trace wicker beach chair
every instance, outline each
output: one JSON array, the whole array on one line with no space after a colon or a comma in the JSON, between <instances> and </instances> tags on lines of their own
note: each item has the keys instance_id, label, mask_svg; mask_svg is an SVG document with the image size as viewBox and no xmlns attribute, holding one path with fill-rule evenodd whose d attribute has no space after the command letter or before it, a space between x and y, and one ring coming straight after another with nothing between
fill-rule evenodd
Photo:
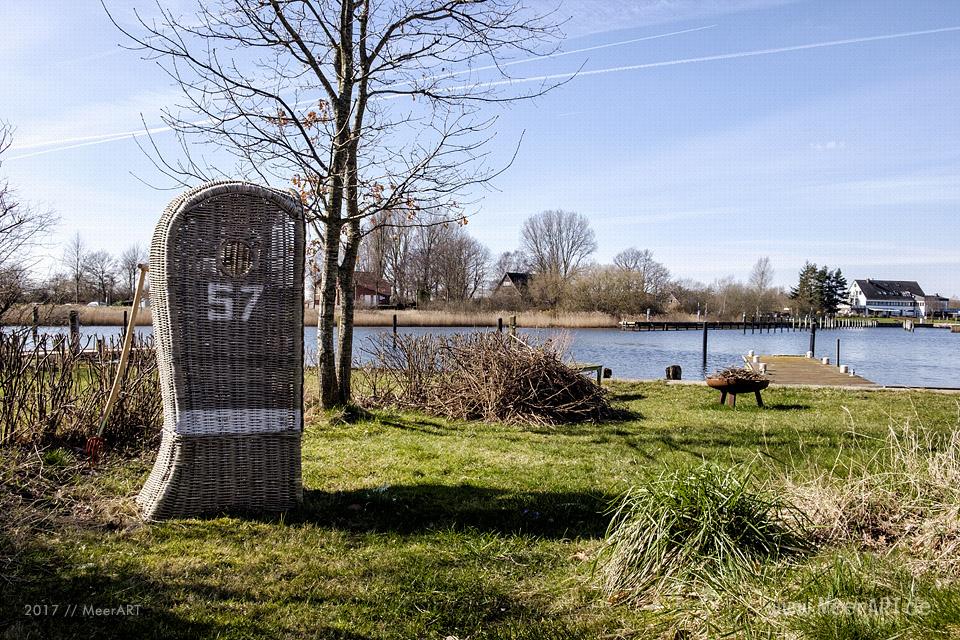
<instances>
[{"instance_id":1,"label":"wicker beach chair","mask_svg":"<svg viewBox=\"0 0 960 640\"><path fill-rule=\"evenodd\" d=\"M171 203L158 223L151 246L150 283L156 348L164 409L162 439L155 465L137 500L146 521L230 511L281 512L293 506L302 498L301 459L303 354L303 283L305 228L300 201L283 192L243 182L216 182L193 189Z\"/></svg>"}]
</instances>

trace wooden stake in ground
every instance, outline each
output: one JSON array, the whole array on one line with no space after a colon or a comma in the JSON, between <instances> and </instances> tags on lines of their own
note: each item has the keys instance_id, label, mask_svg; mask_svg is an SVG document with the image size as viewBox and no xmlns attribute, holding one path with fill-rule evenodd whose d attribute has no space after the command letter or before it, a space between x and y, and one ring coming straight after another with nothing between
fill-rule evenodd
<instances>
[{"instance_id":1,"label":"wooden stake in ground","mask_svg":"<svg viewBox=\"0 0 960 640\"><path fill-rule=\"evenodd\" d=\"M133 306L124 336L120 360L111 390L101 418L96 436L89 438L84 449L90 460L90 464L95 464L104 446L103 436L111 413L118 397L129 354L136 325L136 319L146 275L149 270L148 265L138 264L139 276L133 302Z\"/></svg>"}]
</instances>

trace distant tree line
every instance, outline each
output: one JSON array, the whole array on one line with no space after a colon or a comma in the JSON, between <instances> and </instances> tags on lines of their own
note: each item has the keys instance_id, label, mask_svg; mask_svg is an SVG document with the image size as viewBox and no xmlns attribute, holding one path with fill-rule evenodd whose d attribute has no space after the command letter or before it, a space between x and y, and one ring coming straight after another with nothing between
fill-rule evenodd
<instances>
[{"instance_id":1,"label":"distant tree line","mask_svg":"<svg viewBox=\"0 0 960 640\"><path fill-rule=\"evenodd\" d=\"M774 271L769 257L758 258L746 283L730 276L708 283L674 278L667 267L655 259L651 250L629 247L615 256L611 264L601 264L591 259L598 246L587 217L571 211L549 210L530 216L522 226L517 249L493 257L488 247L469 234L465 225L456 223L420 225L382 213L369 221L358 258L358 270L389 284L391 303L424 308L585 311L606 313L618 317L672 314L727 319L760 317L782 314L833 313L846 294L846 281L839 270L807 263L800 273L798 284L788 292L772 284ZM77 233L63 247L58 270L45 279L32 280L22 275L15 293L6 295L5 308L16 302L121 304L133 298L138 264L147 261L147 249L136 243L117 256L89 247ZM530 275L522 290L498 287L507 271ZM317 272L311 261L307 272L308 286L315 285ZM9 280L0 269L0 288Z\"/></svg>"},{"instance_id":2,"label":"distant tree line","mask_svg":"<svg viewBox=\"0 0 960 640\"><path fill-rule=\"evenodd\" d=\"M773 269L768 257L758 259L746 283L727 276L710 284L673 278L668 268L656 260L650 250L631 247L617 254L611 264L597 264L592 258L598 246L588 218L576 212L552 209L528 217L522 225L517 249L493 257L489 249L466 231L466 220L429 225L401 212L385 210L367 218L359 247L358 268L389 284L392 303L425 307L464 307L510 309L554 309L562 311L598 311L621 317L649 313L705 314L713 318L732 318L780 313L789 308L793 313L833 313L846 294L846 281L839 270L807 263L800 273L798 284L788 293L772 285ZM55 273L41 280L31 276L30 249L41 246L57 220L53 214L22 203L14 190L4 181L0 183L0 314L18 302L101 304L127 303L133 296L138 264L148 261L146 248L134 243L118 256L90 247L78 233L65 244ZM526 275L522 289L498 287L506 272L518 272ZM306 277L319 285L321 251L315 251ZM10 126L0 124L0 159L12 140Z\"/></svg>"},{"instance_id":3,"label":"distant tree line","mask_svg":"<svg viewBox=\"0 0 960 640\"><path fill-rule=\"evenodd\" d=\"M714 318L752 317L781 313L790 305L785 291L772 285L774 271L769 258L758 259L746 283L727 277L710 284L672 278L669 268L656 260L651 250L632 247L620 252L610 264L599 264L591 258L597 249L596 237L586 217L573 211L549 210L527 217L521 228L518 247L493 258L489 249L468 233L464 224L418 225L399 216L395 220L386 212L368 221L358 261L358 269L390 284L392 303L426 308L553 309L564 311L601 311L618 317L666 313L688 314L705 313ZM508 271L529 275L521 290L498 286Z\"/></svg>"}]
</instances>

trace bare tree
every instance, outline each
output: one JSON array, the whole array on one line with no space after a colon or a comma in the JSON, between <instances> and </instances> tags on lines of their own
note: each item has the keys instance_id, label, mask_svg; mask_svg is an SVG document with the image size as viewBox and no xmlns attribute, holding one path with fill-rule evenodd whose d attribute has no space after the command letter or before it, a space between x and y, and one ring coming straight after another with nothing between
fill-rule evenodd
<instances>
[{"instance_id":1,"label":"bare tree","mask_svg":"<svg viewBox=\"0 0 960 640\"><path fill-rule=\"evenodd\" d=\"M147 263L148 259L148 254L145 248L139 244L133 244L122 253L116 264L122 283L120 294L123 298L128 299L133 297L135 292L138 272L138 265Z\"/></svg>"},{"instance_id":2,"label":"bare tree","mask_svg":"<svg viewBox=\"0 0 960 640\"><path fill-rule=\"evenodd\" d=\"M560 210L548 210L530 217L525 222L521 231L521 246L528 258L531 266L541 277L552 277L564 282L581 270L595 251L597 247L595 236L587 218L577 213Z\"/></svg>"},{"instance_id":3,"label":"bare tree","mask_svg":"<svg viewBox=\"0 0 960 640\"><path fill-rule=\"evenodd\" d=\"M116 284L117 270L117 264L111 255L105 251L97 251L86 254L82 269L96 289L98 301L109 304Z\"/></svg>"},{"instance_id":4,"label":"bare tree","mask_svg":"<svg viewBox=\"0 0 960 640\"><path fill-rule=\"evenodd\" d=\"M529 269L523 252L519 250L514 251L507 251L500 254L494 266L492 275L499 281L506 272L525 272Z\"/></svg>"},{"instance_id":5,"label":"bare tree","mask_svg":"<svg viewBox=\"0 0 960 640\"><path fill-rule=\"evenodd\" d=\"M415 297L418 303L425 303L437 297L440 287L437 264L441 244L443 240L443 228L437 225L414 227L412 235L412 245L410 255L410 274Z\"/></svg>"},{"instance_id":6,"label":"bare tree","mask_svg":"<svg viewBox=\"0 0 960 640\"><path fill-rule=\"evenodd\" d=\"M141 33L123 32L167 70L187 97L182 110L165 114L168 125L178 132L186 159L173 164L157 154L156 166L184 184L222 173L193 160L185 138L194 134L233 153L239 160L238 172L267 182L292 180L305 205L319 241L318 365L321 406L349 402L353 343L354 279L365 219L384 211L402 213L422 225L463 218L470 188L497 175L483 160L483 144L490 138L493 121L479 116L478 104L536 96L551 87L538 85L528 93L510 93L509 83L488 81L479 71L505 77L505 62L513 55L529 55L560 34L544 16L533 15L513 0L225 0L201 3L196 16L184 19L165 9L156 23L141 20ZM339 289L341 302L338 351L334 349L334 309Z\"/></svg>"},{"instance_id":7,"label":"bare tree","mask_svg":"<svg viewBox=\"0 0 960 640\"><path fill-rule=\"evenodd\" d=\"M84 243L79 233L76 233L68 242L64 250L61 262L67 271L67 274L73 284L74 301L75 305L80 303L81 290L86 273L85 266L88 252Z\"/></svg>"},{"instance_id":8,"label":"bare tree","mask_svg":"<svg viewBox=\"0 0 960 640\"><path fill-rule=\"evenodd\" d=\"M755 312L758 316L766 310L766 306L771 293L774 271L769 257L761 257L753 266L749 280L749 285L753 296Z\"/></svg>"},{"instance_id":9,"label":"bare tree","mask_svg":"<svg viewBox=\"0 0 960 640\"><path fill-rule=\"evenodd\" d=\"M358 270L373 273L376 277L391 282L391 299L396 303L406 304L413 301L416 296L416 286L411 281L412 266L411 261L411 242L413 229L403 224L391 224L393 217L392 212L382 212L366 220L358 262Z\"/></svg>"},{"instance_id":10,"label":"bare tree","mask_svg":"<svg viewBox=\"0 0 960 640\"><path fill-rule=\"evenodd\" d=\"M614 259L614 265L623 271L634 275L633 280L641 295L655 304L660 304L666 296L670 283L670 273L666 266L654 260L652 252L648 250L641 250L631 247L619 253Z\"/></svg>"},{"instance_id":11,"label":"bare tree","mask_svg":"<svg viewBox=\"0 0 960 640\"><path fill-rule=\"evenodd\" d=\"M30 253L49 233L56 221L55 217L52 213L35 209L20 200L17 193L6 180L0 180L0 315L21 300L28 283L31 264ZM9 124L0 122L0 164L3 156L12 143L12 129Z\"/></svg>"},{"instance_id":12,"label":"bare tree","mask_svg":"<svg viewBox=\"0 0 960 640\"><path fill-rule=\"evenodd\" d=\"M490 250L460 227L448 228L441 227L442 231L435 260L438 292L447 301L465 301L474 298L482 288L488 276L490 259Z\"/></svg>"}]
</instances>

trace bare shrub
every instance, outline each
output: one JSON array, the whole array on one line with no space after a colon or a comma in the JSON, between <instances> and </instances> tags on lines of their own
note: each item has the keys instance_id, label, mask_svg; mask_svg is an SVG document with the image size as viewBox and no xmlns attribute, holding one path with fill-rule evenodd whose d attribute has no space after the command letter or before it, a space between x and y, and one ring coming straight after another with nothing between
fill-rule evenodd
<instances>
[{"instance_id":1,"label":"bare shrub","mask_svg":"<svg viewBox=\"0 0 960 640\"><path fill-rule=\"evenodd\" d=\"M89 340L78 350L72 350L68 336L41 334L35 344L28 330L11 331L0 332L0 444L77 444L95 433L117 370L121 345L120 340ZM115 444L125 444L142 438L149 433L158 433L162 422L162 410L152 338L143 339L135 336L119 397L106 432L106 437Z\"/></svg>"},{"instance_id":2,"label":"bare shrub","mask_svg":"<svg viewBox=\"0 0 960 640\"><path fill-rule=\"evenodd\" d=\"M369 340L364 350L370 359L363 369L360 403L370 407L393 407L426 411L432 414L455 419L516 422L541 425L599 419L610 410L604 390L563 362L562 350L555 341L548 340L538 343L504 333L478 333L443 336L429 335L421 336L399 335L395 337L385 333Z\"/></svg>"}]
</instances>

